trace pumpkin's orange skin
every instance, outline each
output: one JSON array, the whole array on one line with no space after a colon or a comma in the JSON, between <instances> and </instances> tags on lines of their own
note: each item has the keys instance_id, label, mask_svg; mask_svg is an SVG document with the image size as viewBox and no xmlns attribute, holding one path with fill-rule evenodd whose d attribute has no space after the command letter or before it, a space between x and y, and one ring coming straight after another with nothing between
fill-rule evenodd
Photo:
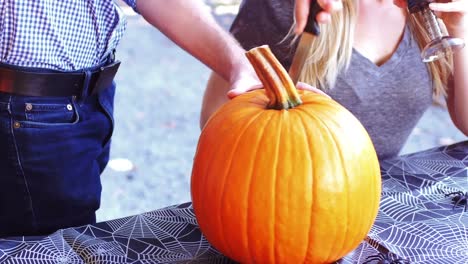
<instances>
[{"instance_id":1,"label":"pumpkin's orange skin","mask_svg":"<svg viewBox=\"0 0 468 264\"><path fill-rule=\"evenodd\" d=\"M263 90L256 90L235 98L227 103L213 115L204 128L200 137L192 172L191 191L194 211L201 230L211 244L225 255L241 263L328 263L338 260L356 248L369 231L377 215L381 189L380 167L374 147L366 131L361 124L350 112L334 101L324 96L299 90L303 104L288 110L267 110L269 100Z\"/></svg>"}]
</instances>

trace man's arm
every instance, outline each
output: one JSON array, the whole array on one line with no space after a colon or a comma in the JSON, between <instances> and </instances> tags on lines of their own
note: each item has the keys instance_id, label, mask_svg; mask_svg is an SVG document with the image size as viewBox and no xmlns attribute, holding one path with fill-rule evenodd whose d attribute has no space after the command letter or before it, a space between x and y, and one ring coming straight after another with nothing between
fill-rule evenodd
<instances>
[{"instance_id":1,"label":"man's arm","mask_svg":"<svg viewBox=\"0 0 468 264\"><path fill-rule=\"evenodd\" d=\"M245 51L229 33L220 27L213 17L204 3L200 0L137 0L137 9L147 21L158 29L177 44L202 62L225 79L229 83L232 88L241 87L249 87L258 86L259 82L257 77L249 62L244 55Z\"/></svg>"}]
</instances>

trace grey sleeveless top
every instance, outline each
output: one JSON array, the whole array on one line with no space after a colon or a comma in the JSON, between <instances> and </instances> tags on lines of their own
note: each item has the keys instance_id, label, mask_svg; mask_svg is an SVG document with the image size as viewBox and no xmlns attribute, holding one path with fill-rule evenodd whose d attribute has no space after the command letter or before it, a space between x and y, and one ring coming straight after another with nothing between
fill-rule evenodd
<instances>
[{"instance_id":1,"label":"grey sleeveless top","mask_svg":"<svg viewBox=\"0 0 468 264\"><path fill-rule=\"evenodd\" d=\"M336 84L327 92L331 97L352 112L361 122L367 130L375 146L379 159L389 158L398 155L405 143L412 130L432 102L432 85L427 67L421 60L419 48L407 26L397 49L390 59L382 65L377 66L354 49L350 66L347 71L339 74ZM295 47L290 46L288 41L282 41L287 34L292 24L294 0L270 0L266 1L250 0L244 0L231 28L232 33L246 50L261 45L267 44L287 70L290 66Z\"/></svg>"}]
</instances>

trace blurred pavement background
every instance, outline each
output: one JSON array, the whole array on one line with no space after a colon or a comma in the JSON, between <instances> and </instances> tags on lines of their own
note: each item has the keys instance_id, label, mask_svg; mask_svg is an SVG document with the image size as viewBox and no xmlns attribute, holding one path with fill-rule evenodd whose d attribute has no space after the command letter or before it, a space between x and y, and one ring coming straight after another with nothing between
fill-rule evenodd
<instances>
[{"instance_id":1,"label":"blurred pavement background","mask_svg":"<svg viewBox=\"0 0 468 264\"><path fill-rule=\"evenodd\" d=\"M117 52L117 57L123 62L116 78L117 88L115 103L115 128L111 151L111 161L102 176L103 191L101 208L97 213L98 221L103 221L141 213L179 203L190 201L190 177L192 162L199 134L199 113L203 92L210 72L208 68L179 48L130 9L122 6L128 15L128 28ZM467 138L455 129L444 109L433 107L424 115L401 154L413 152L466 139ZM227 29L230 25L238 7L238 0L206 0L219 23Z\"/></svg>"}]
</instances>

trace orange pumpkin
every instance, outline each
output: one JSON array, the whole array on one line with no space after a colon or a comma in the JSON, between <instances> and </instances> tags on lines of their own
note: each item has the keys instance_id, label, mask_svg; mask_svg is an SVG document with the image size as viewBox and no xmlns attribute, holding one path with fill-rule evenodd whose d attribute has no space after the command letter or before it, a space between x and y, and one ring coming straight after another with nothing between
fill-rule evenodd
<instances>
[{"instance_id":1,"label":"orange pumpkin","mask_svg":"<svg viewBox=\"0 0 468 264\"><path fill-rule=\"evenodd\" d=\"M246 53L266 89L253 91L239 96L225 104L208 121L200 136L192 171L191 190L194 212L202 232L213 246L230 258L243 263L328 263L338 260L358 246L370 229L378 212L381 187L380 169L375 149L364 127L350 112L333 100L322 95L305 91L297 91L286 71L280 65L267 46L252 49Z\"/></svg>"}]
</instances>

